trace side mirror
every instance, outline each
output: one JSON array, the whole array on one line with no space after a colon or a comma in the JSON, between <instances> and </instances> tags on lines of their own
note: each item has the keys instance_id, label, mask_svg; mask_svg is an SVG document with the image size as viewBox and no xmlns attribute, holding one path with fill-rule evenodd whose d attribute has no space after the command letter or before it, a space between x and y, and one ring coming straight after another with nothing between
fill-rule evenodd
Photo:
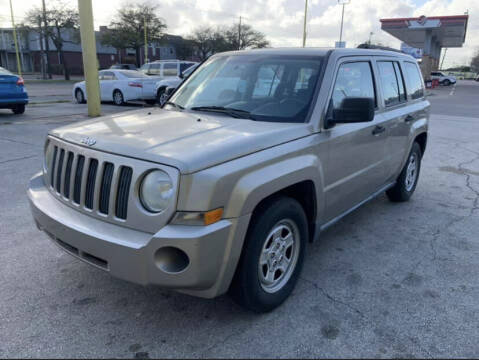
<instances>
[{"instance_id":1,"label":"side mirror","mask_svg":"<svg viewBox=\"0 0 479 360\"><path fill-rule=\"evenodd\" d=\"M374 119L375 112L375 108L374 99L370 98L357 97L347 97L342 100L340 107L331 111L327 121L327 128L334 126L334 124L339 123L352 123L369 122Z\"/></svg>"}]
</instances>

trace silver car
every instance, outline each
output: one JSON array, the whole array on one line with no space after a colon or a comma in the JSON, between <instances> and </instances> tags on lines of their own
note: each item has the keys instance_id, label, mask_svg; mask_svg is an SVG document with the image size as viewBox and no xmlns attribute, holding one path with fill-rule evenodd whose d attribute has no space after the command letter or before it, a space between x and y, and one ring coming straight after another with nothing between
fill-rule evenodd
<instances>
[{"instance_id":1,"label":"silver car","mask_svg":"<svg viewBox=\"0 0 479 360\"><path fill-rule=\"evenodd\" d=\"M163 108L145 109L108 116L62 127L51 131L46 139L44 169L31 179L28 194L35 222L59 247L74 256L116 277L143 285L152 284L200 297L213 298L228 291L238 303L256 312L270 311L282 303L291 293L299 277L307 250L306 244L319 238L324 230L369 200L385 191L393 202L407 201L415 190L426 145L430 104L425 97L423 81L417 62L407 55L380 50L352 49L311 49L271 49L224 53L213 56L182 83Z\"/></svg>"}]
</instances>

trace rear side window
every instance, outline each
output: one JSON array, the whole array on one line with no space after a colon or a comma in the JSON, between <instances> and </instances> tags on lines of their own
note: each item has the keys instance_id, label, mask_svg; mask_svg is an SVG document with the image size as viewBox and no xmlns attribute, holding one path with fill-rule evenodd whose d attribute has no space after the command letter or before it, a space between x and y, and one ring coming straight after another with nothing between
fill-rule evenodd
<instances>
[{"instance_id":1,"label":"rear side window","mask_svg":"<svg viewBox=\"0 0 479 360\"><path fill-rule=\"evenodd\" d=\"M148 74L153 74L160 75L161 68L161 64L159 63L154 63L150 65L148 72Z\"/></svg>"},{"instance_id":2,"label":"rear side window","mask_svg":"<svg viewBox=\"0 0 479 360\"><path fill-rule=\"evenodd\" d=\"M164 63L163 66L163 76L177 76L178 74L178 68L177 63Z\"/></svg>"},{"instance_id":3,"label":"rear side window","mask_svg":"<svg viewBox=\"0 0 479 360\"><path fill-rule=\"evenodd\" d=\"M370 63L366 61L354 62L341 64L339 68L335 84L333 89L332 100L334 109L339 109L344 98L351 97L362 97L375 99L374 100L377 105L373 77Z\"/></svg>"},{"instance_id":4,"label":"rear side window","mask_svg":"<svg viewBox=\"0 0 479 360\"><path fill-rule=\"evenodd\" d=\"M382 86L382 90L386 106L392 106L404 102L406 98L402 75L401 71L397 62L387 61L381 61L377 63L378 65L380 75L380 79Z\"/></svg>"},{"instance_id":5,"label":"rear side window","mask_svg":"<svg viewBox=\"0 0 479 360\"><path fill-rule=\"evenodd\" d=\"M406 81L407 90L410 95L412 99L418 99L424 96L423 84L422 77L416 64L409 62L404 62L404 65Z\"/></svg>"}]
</instances>

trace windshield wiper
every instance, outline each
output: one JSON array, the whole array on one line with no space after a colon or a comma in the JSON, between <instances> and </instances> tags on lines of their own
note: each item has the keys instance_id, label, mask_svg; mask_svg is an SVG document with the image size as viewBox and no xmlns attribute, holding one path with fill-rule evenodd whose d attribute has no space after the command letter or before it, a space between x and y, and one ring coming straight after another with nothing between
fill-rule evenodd
<instances>
[{"instance_id":1,"label":"windshield wiper","mask_svg":"<svg viewBox=\"0 0 479 360\"><path fill-rule=\"evenodd\" d=\"M181 109L179 110L184 110L184 107L180 105L170 101L168 101L163 105L171 105L175 107L176 108Z\"/></svg>"},{"instance_id":2,"label":"windshield wiper","mask_svg":"<svg viewBox=\"0 0 479 360\"><path fill-rule=\"evenodd\" d=\"M248 111L239 109L223 107L219 106L200 106L196 107L192 107L191 110L196 111L214 112L226 114L236 118L244 118L254 120L251 113Z\"/></svg>"}]
</instances>

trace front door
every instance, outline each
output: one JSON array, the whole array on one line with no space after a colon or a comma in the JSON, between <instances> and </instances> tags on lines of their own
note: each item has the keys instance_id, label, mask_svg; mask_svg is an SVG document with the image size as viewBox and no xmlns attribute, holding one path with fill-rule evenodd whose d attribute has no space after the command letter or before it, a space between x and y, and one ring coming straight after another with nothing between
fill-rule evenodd
<instances>
[{"instance_id":1,"label":"front door","mask_svg":"<svg viewBox=\"0 0 479 360\"><path fill-rule=\"evenodd\" d=\"M347 124L338 124L334 127L326 131L328 138L328 157L325 163L324 176L327 209L325 218L326 222L332 220L366 199L381 188L385 182L385 144L387 133L383 116L376 111L375 119L371 122ZM345 97L360 97L373 98L377 106L378 102L372 64L368 58L357 58L353 60L348 60L338 64L336 78L331 96L330 106L338 108Z\"/></svg>"}]
</instances>

